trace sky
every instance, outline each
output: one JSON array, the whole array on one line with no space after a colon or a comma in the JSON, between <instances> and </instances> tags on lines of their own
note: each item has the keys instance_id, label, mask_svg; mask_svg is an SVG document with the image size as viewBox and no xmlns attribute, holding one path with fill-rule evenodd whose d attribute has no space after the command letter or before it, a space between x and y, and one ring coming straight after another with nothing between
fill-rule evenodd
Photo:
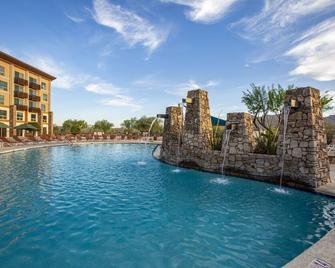
<instances>
[{"instance_id":1,"label":"sky","mask_svg":"<svg viewBox=\"0 0 335 268\"><path fill-rule=\"evenodd\" d=\"M196 88L208 89L212 115L224 116L228 112L247 111L241 100L242 92L250 88L251 83L268 86L273 84L303 86L312 86L335 96L335 0L125 0L1 0L1 10L0 49L57 77L52 86L52 107L56 125L67 119L84 119L91 124L100 119L106 119L117 125L127 118L153 115L164 112L167 106L178 104L187 91Z\"/></svg>"}]
</instances>

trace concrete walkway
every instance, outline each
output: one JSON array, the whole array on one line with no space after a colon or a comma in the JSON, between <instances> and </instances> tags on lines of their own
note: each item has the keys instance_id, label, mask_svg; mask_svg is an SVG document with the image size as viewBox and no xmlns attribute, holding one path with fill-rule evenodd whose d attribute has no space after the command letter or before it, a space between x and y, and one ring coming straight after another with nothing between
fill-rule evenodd
<instances>
[{"instance_id":1,"label":"concrete walkway","mask_svg":"<svg viewBox=\"0 0 335 268\"><path fill-rule=\"evenodd\" d=\"M333 164L334 165L330 165L330 176L332 181L333 182L319 187L315 190L318 193L333 197L335 197L335 165Z\"/></svg>"},{"instance_id":2,"label":"concrete walkway","mask_svg":"<svg viewBox=\"0 0 335 268\"><path fill-rule=\"evenodd\" d=\"M335 267L335 229L333 229L321 239L311 247L309 248L286 265L283 267L288 268L320 268L326 268Z\"/></svg>"}]
</instances>

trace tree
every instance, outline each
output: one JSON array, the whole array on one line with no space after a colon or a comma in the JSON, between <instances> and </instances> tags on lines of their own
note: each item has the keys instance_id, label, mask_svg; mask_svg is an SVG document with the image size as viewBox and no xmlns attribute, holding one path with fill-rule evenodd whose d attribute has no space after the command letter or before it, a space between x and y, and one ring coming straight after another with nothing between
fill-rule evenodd
<instances>
[{"instance_id":1,"label":"tree","mask_svg":"<svg viewBox=\"0 0 335 268\"><path fill-rule=\"evenodd\" d=\"M326 91L324 95L321 96L321 103L323 111L328 111L332 109L333 109L332 102L333 104L333 97L328 94L328 91Z\"/></svg>"},{"instance_id":2,"label":"tree","mask_svg":"<svg viewBox=\"0 0 335 268\"><path fill-rule=\"evenodd\" d=\"M62 128L64 133L67 134L71 133L72 134L77 134L81 133L82 130L88 126L86 121L82 120L74 120L70 119L63 122L63 126Z\"/></svg>"},{"instance_id":3,"label":"tree","mask_svg":"<svg viewBox=\"0 0 335 268\"><path fill-rule=\"evenodd\" d=\"M286 91L279 85L276 87L273 85L267 88L267 90L265 86L256 86L255 84L251 84L251 88L243 92L242 101L247 107L249 112L253 117L253 123L256 128L259 132L259 136L255 138L257 143L255 150L258 153L275 154L277 146L279 134L279 125L281 121L281 114L284 103L285 93ZM269 120L269 115L272 115L276 117L276 120ZM292 85L287 88L292 89L295 87Z\"/></svg>"},{"instance_id":4,"label":"tree","mask_svg":"<svg viewBox=\"0 0 335 268\"><path fill-rule=\"evenodd\" d=\"M266 89L265 86L256 86L255 84L251 84L251 88L243 92L242 101L247 107L249 112L253 115L253 122L256 128L259 129L263 128L267 130L274 127L268 119L268 115L271 114L275 115L278 119L275 127L276 129L279 125L281 117L281 113L284 102L285 95L285 91L279 84L277 87L271 86ZM292 89L294 87L289 85L288 89Z\"/></svg>"},{"instance_id":5,"label":"tree","mask_svg":"<svg viewBox=\"0 0 335 268\"><path fill-rule=\"evenodd\" d=\"M60 135L62 132L62 127L60 126L58 126L54 124L53 127L53 133L56 135Z\"/></svg>"},{"instance_id":6,"label":"tree","mask_svg":"<svg viewBox=\"0 0 335 268\"><path fill-rule=\"evenodd\" d=\"M105 133L109 133L111 132L111 128L115 125L114 124L106 120L98 120L100 121L96 121L93 127L94 130L96 131L100 131Z\"/></svg>"},{"instance_id":7,"label":"tree","mask_svg":"<svg viewBox=\"0 0 335 268\"><path fill-rule=\"evenodd\" d=\"M134 131L135 125L137 120L136 118L132 118L130 119L125 120L121 123L121 127L125 129L126 133L130 133Z\"/></svg>"}]
</instances>

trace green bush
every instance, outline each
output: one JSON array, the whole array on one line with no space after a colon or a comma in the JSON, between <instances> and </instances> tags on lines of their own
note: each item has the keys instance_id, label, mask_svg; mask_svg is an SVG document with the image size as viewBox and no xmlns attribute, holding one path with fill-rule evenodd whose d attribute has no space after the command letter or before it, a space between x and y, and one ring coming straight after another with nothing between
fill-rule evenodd
<instances>
[{"instance_id":1,"label":"green bush","mask_svg":"<svg viewBox=\"0 0 335 268\"><path fill-rule=\"evenodd\" d=\"M255 153L264 154L274 155L276 154L278 142L279 134L278 128L270 128L266 130L265 131L265 132L259 134L256 138L256 146L254 151Z\"/></svg>"},{"instance_id":2,"label":"green bush","mask_svg":"<svg viewBox=\"0 0 335 268\"><path fill-rule=\"evenodd\" d=\"M213 126L213 132L212 145L212 149L220 151L222 147L223 137L224 131L224 127L220 126Z\"/></svg>"}]
</instances>

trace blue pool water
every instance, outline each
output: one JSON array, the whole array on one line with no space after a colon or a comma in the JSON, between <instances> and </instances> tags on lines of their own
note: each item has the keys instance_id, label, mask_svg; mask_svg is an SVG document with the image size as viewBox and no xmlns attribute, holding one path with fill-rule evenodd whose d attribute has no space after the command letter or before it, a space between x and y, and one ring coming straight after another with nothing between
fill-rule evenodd
<instances>
[{"instance_id":1,"label":"blue pool water","mask_svg":"<svg viewBox=\"0 0 335 268\"><path fill-rule=\"evenodd\" d=\"M223 178L218 175L183 169L175 173L175 167L160 163L151 157L152 146L134 145L87 145L83 146L48 148L0 155L0 267L193 267L280 267L315 242L335 225L335 200L324 197L290 189L288 194L276 193L273 185L233 177Z\"/></svg>"}]
</instances>

